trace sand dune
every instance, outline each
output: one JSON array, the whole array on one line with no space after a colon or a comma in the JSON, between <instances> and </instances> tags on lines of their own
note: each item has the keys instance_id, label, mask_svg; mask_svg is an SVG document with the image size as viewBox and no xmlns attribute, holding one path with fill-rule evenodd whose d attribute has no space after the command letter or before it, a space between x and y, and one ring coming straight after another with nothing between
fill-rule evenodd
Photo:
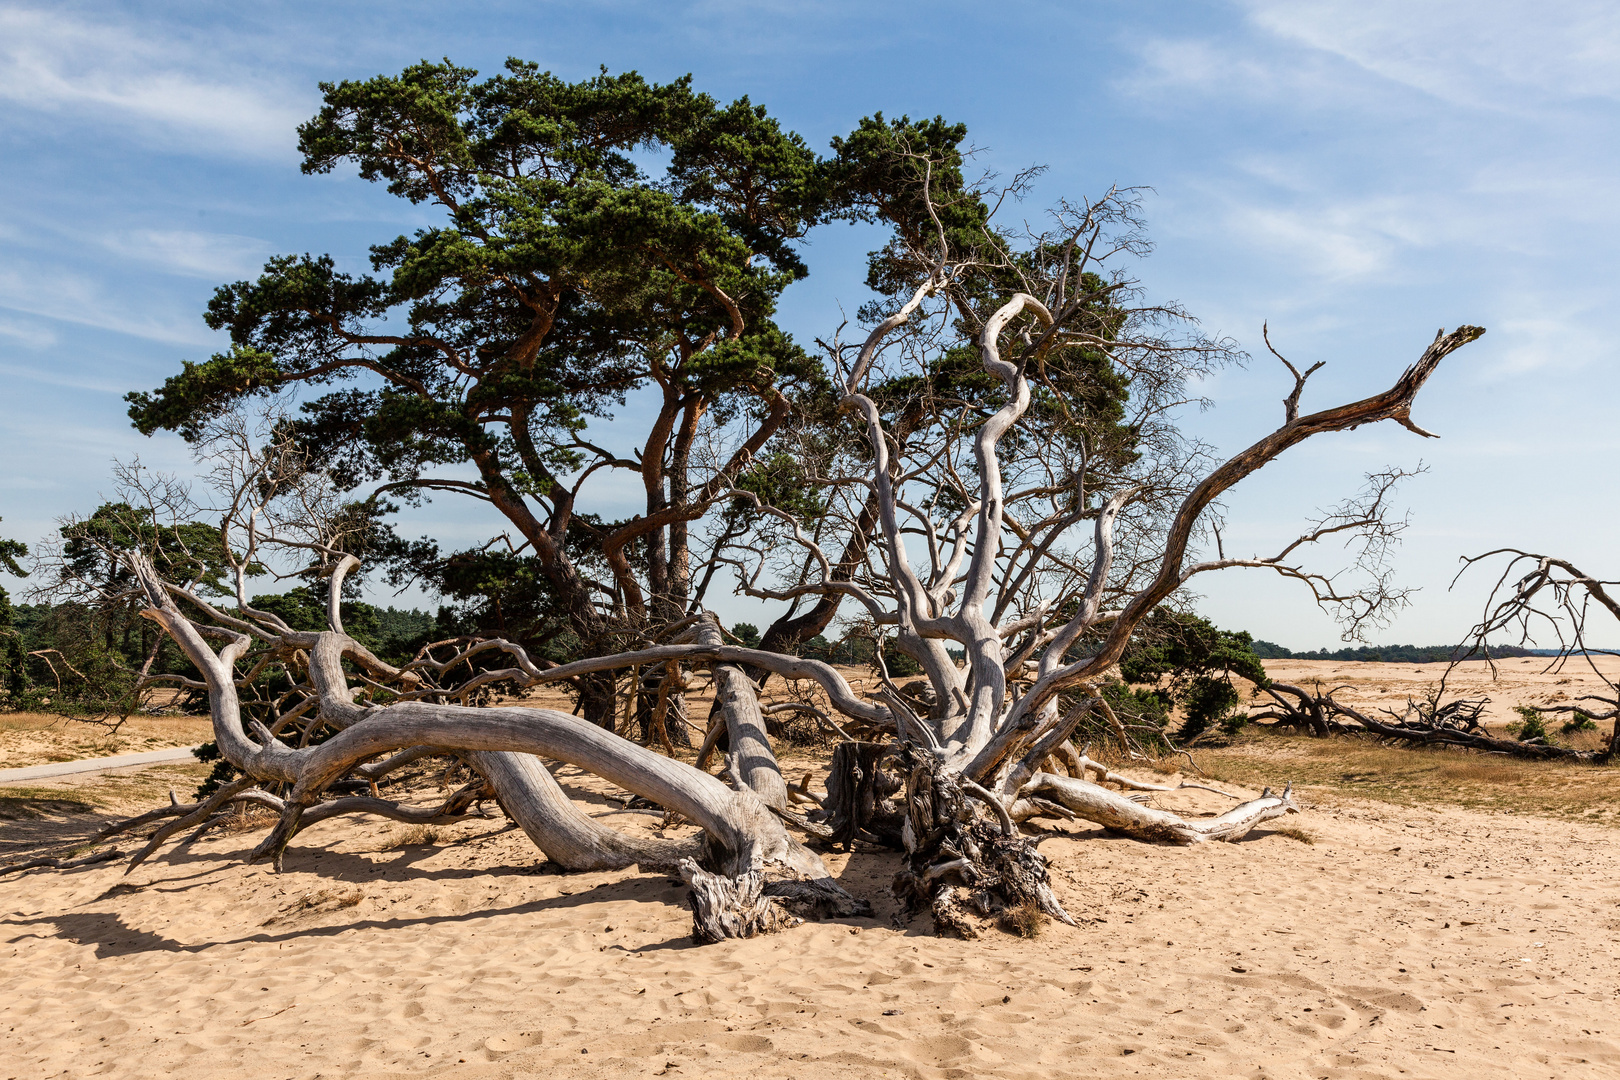
<instances>
[{"instance_id":1,"label":"sand dune","mask_svg":"<svg viewBox=\"0 0 1620 1080\"><path fill-rule=\"evenodd\" d=\"M852 1077L1611 1077L1620 1074L1620 896L1612 829L1463 811L1404 810L1340 800L1291 819L1316 836L1314 846L1262 829L1244 843L1184 849L1144 845L1080 827L1047 843L1060 897L1081 925L1049 925L1035 941L998 934L974 943L935 938L921 924L895 929L884 887L896 864L890 855L831 858L850 890L875 899L878 916L701 948L690 945L682 888L661 874L546 874L526 841L498 819L447 826L437 844L386 848L399 826L325 824L292 847L283 875L239 863L257 833L221 833L123 876L115 865L0 879L5 911L0 949L0 1079L60 1077L612 1077L627 1076ZM588 808L628 828L654 828L656 818L615 812L583 777L564 772ZM1224 801L1190 791L1163 798L1171 809L1215 811Z\"/></svg>"},{"instance_id":2,"label":"sand dune","mask_svg":"<svg viewBox=\"0 0 1620 1080\"><path fill-rule=\"evenodd\" d=\"M1591 661L1581 658L1555 663L1552 658L1519 658L1496 661L1494 672L1486 661L1467 661L1447 672L1445 664L1384 663L1283 660L1265 661L1266 672L1272 679L1306 688L1340 689L1334 697L1352 707L1401 711L1408 697L1418 700L1445 675L1447 701L1455 697L1489 698L1482 720L1494 730L1520 719L1513 709L1517 706L1547 707L1572 704L1583 695L1598 694L1613 697L1603 680L1620 682L1620 656L1595 656ZM1561 723L1569 714L1556 717L1548 717Z\"/></svg>"}]
</instances>

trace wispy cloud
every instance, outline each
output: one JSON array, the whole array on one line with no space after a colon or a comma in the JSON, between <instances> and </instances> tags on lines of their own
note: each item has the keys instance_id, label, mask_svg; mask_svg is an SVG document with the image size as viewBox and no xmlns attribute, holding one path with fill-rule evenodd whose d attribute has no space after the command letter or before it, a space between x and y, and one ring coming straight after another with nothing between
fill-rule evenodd
<instances>
[{"instance_id":1,"label":"wispy cloud","mask_svg":"<svg viewBox=\"0 0 1620 1080\"><path fill-rule=\"evenodd\" d=\"M0 316L0 338L7 338L20 343L27 348L36 350L49 347L57 341L56 335L48 328L29 321Z\"/></svg>"},{"instance_id":2,"label":"wispy cloud","mask_svg":"<svg viewBox=\"0 0 1620 1080\"><path fill-rule=\"evenodd\" d=\"M93 17L55 8L12 6L0 8L0 99L16 110L78 119L174 148L228 156L279 157L288 154L297 124L308 116L307 88L271 85L262 74L232 63L217 34L204 49L173 33L167 36L129 20Z\"/></svg>"},{"instance_id":3,"label":"wispy cloud","mask_svg":"<svg viewBox=\"0 0 1620 1080\"><path fill-rule=\"evenodd\" d=\"M0 307L25 314L127 334L164 343L206 345L213 339L196 314L183 318L167 312L153 313L138 297L116 291L113 283L59 267L31 265L17 260L0 267Z\"/></svg>"},{"instance_id":4,"label":"wispy cloud","mask_svg":"<svg viewBox=\"0 0 1620 1080\"><path fill-rule=\"evenodd\" d=\"M174 274L216 281L248 275L257 270L273 248L267 241L241 235L179 230L140 229L117 233L102 239L104 246L115 255L160 267Z\"/></svg>"},{"instance_id":5,"label":"wispy cloud","mask_svg":"<svg viewBox=\"0 0 1620 1080\"><path fill-rule=\"evenodd\" d=\"M1247 245L1264 257L1279 258L1330 281L1367 277L1386 270L1396 243L1388 231L1349 205L1299 210L1278 209L1259 203L1232 205L1223 219L1225 231L1246 241Z\"/></svg>"},{"instance_id":6,"label":"wispy cloud","mask_svg":"<svg viewBox=\"0 0 1620 1080\"><path fill-rule=\"evenodd\" d=\"M1305 4L1290 0L1252 0L1246 5L1252 22L1265 31L1335 56L1376 75L1454 104L1516 112L1539 103L1587 98L1620 99L1620 9L1608 0L1566 0L1555 6L1529 0L1492 3L1489 17L1483 17L1477 0L1429 0L1421 5L1399 0L1346 0Z\"/></svg>"},{"instance_id":7,"label":"wispy cloud","mask_svg":"<svg viewBox=\"0 0 1620 1080\"><path fill-rule=\"evenodd\" d=\"M62 485L56 481L33 476L14 473L0 474L0 489L38 491L59 489Z\"/></svg>"},{"instance_id":8,"label":"wispy cloud","mask_svg":"<svg viewBox=\"0 0 1620 1080\"><path fill-rule=\"evenodd\" d=\"M76 369L54 364L48 367L13 364L0 362L0 375L9 380L25 380L46 385L95 393L116 395L120 397L130 389L127 379L99 379L85 376Z\"/></svg>"},{"instance_id":9,"label":"wispy cloud","mask_svg":"<svg viewBox=\"0 0 1620 1080\"><path fill-rule=\"evenodd\" d=\"M1128 98L1159 103L1177 111L1192 110L1203 113L1213 103L1233 104L1283 101L1296 106L1341 100L1351 93L1364 97L1366 89L1353 87L1358 74L1326 54L1306 48L1283 50L1265 47L1253 37L1193 38L1151 33L1129 44L1139 60L1114 77L1113 90Z\"/></svg>"},{"instance_id":10,"label":"wispy cloud","mask_svg":"<svg viewBox=\"0 0 1620 1080\"><path fill-rule=\"evenodd\" d=\"M1504 304L1493 329L1502 339L1495 351L1496 361L1478 374L1481 380L1492 384L1534 372L1576 372L1599 364L1613 365L1618 351L1606 329L1608 297L1576 298L1516 290L1511 303Z\"/></svg>"},{"instance_id":11,"label":"wispy cloud","mask_svg":"<svg viewBox=\"0 0 1620 1080\"><path fill-rule=\"evenodd\" d=\"M1177 100L1187 92L1218 92L1228 100L1283 102L1303 109L1363 104L1383 94L1415 92L1445 105L1528 117L1566 109L1585 101L1620 101L1620 8L1607 0L1568 0L1553 10L1544 3L1511 0L1491 4L1487 15L1475 0L1433 0L1417 5L1397 0L1328 0L1303 4L1294 0L1236 0L1256 34L1198 38L1171 33L1151 34L1132 44L1142 62L1119 79L1117 88L1138 97Z\"/></svg>"}]
</instances>

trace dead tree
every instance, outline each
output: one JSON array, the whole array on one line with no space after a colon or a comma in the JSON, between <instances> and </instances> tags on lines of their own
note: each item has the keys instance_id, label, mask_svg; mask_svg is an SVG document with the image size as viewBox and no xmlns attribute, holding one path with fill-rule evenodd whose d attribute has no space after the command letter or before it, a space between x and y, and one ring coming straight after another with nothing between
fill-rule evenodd
<instances>
[{"instance_id":1,"label":"dead tree","mask_svg":"<svg viewBox=\"0 0 1620 1080\"><path fill-rule=\"evenodd\" d=\"M1145 518L1162 526L1147 538L1136 520L1129 567L1115 565L1118 532L1133 506L1157 495L1150 476L1115 475L1111 487L1081 466L1026 448L1022 457L1007 455L1049 355L1065 347L1096 349L1114 357L1174 352L1171 341L1131 339L1128 319L1100 326L1090 318L1123 284L1098 275L1097 255L1127 247L1110 241L1109 226L1131 221L1128 203L1113 192L1107 200L1059 215L1062 234L1040 238L1016 270L1033 291L1014 291L984 319L974 342L984 373L1000 383L1000 405L989 416L941 426L932 445L912 437L900 455L865 387L892 335L930 315L930 305L968 307L958 292L971 267L947 261L944 231L916 289L856 347L832 349L844 390L841 408L864 432L868 469L857 483L875 499L878 535L865 573L842 574L803 522L781 512L782 538L798 545L821 572L784 589L762 586L763 557L743 575L743 590L765 597L838 596L850 598L920 666L929 686L925 708L885 676L883 700L895 735L896 805L872 805L872 786L839 779L827 811L841 831L900 815L908 865L894 889L915 910L931 908L938 928L959 931L971 917L1029 902L1062 919L1046 887L1042 861L1013 828L1012 814L1080 817L1138 837L1186 842L1241 836L1261 820L1295 810L1287 791L1239 807L1215 823L1194 824L1141 805L1054 764L1080 719L1094 707L1108 709L1097 689L1144 617L1198 574L1234 567L1266 568L1310 585L1319 603L1342 608L1352 624L1376 618L1399 597L1379 574L1365 590L1349 591L1291 561L1299 548L1330 535L1354 533L1376 548L1394 532L1384 513L1389 483L1371 485L1372 497L1337 511L1273 557L1228 557L1217 540L1215 558L1193 559L1192 550L1211 505L1238 482L1305 438L1388 419L1426 436L1410 419L1414 397L1444 357L1484 333L1475 326L1440 333L1390 389L1364 400L1301 416L1298 405L1308 372L1296 375L1283 426L1206 474L1165 514ZM1089 549L1073 550L1067 539L1084 523L1092 534ZM859 772L870 775L875 755L861 755Z\"/></svg>"},{"instance_id":2,"label":"dead tree","mask_svg":"<svg viewBox=\"0 0 1620 1080\"><path fill-rule=\"evenodd\" d=\"M1541 711L1568 714L1594 723L1610 719L1614 724L1606 747L1600 752L1567 751L1581 759L1609 762L1620 756L1620 686L1596 664L1595 657L1607 653L1590 645L1588 620L1596 608L1620 623L1620 601L1609 591L1620 583L1591 576L1563 558L1504 547L1465 559L1462 571L1496 557L1507 556L1506 564L1487 597L1484 613L1458 652L1483 655L1495 674L1495 660L1490 656L1487 639L1507 633L1516 636L1519 645L1534 643L1534 630L1550 633L1558 643L1559 653L1550 659L1546 671L1556 671L1573 662L1585 664L1606 688L1602 693L1582 697L1573 704L1544 706Z\"/></svg>"},{"instance_id":3,"label":"dead tree","mask_svg":"<svg viewBox=\"0 0 1620 1080\"><path fill-rule=\"evenodd\" d=\"M1388 390L1346 405L1299 416L1300 375L1281 427L1195 480L1186 458L1105 474L1021 438L1034 390L1055 350L1082 347L1120 366L1182 347L1167 339L1142 336L1114 302L1126 283L1098 274L1102 252L1131 249L1108 231L1131 214L1116 193L1105 201L1059 213L1060 235L1037 239L1032 258L991 268L1020 280L976 325L971 346L997 394L987 416L962 413L897 454L866 382L894 344L912 361L927 343L902 331L944 311L971 312L963 291L970 264L923 252L918 285L855 349L832 349L842 382L841 409L865 439L864 470L829 480L870 496L877 532L856 573L826 556L805 523L774 505L755 503L818 570L790 587L794 595L848 597L922 669L927 693L906 693L885 675L876 701L856 694L835 667L812 660L726 644L714 619L702 611L633 649L542 669L517 644L495 639L440 643L398 668L382 661L343 630L344 581L362 564L350 550L348 514L290 452L263 453L235 427L213 484L224 495L221 533L234 574L234 597L209 598L191 582L167 580L139 549L118 553L133 574L145 615L163 627L201 674L221 754L245 776L196 806L168 809L160 838L206 821L230 800L250 799L277 812L277 824L252 855L279 865L295 835L324 819L362 813L422 822L461 812L489 791L551 860L568 869L675 868L692 884L695 936L702 941L775 929L804 914L861 910L792 831L899 843L907 858L893 889L911 912L930 911L940 931L970 934L978 918L1030 905L1067 922L1047 880L1046 862L1020 827L1036 817L1079 818L1142 839L1187 843L1242 837L1259 822L1297 810L1288 792L1266 794L1211 821L1191 821L1143 805L1086 777L1122 779L1075 754L1068 738L1092 710L1112 716L1098 689L1143 618L1199 574L1234 567L1264 568L1301 581L1355 623L1375 618L1397 596L1377 574L1369 587L1350 591L1292 561L1301 546L1335 533L1388 537L1382 497L1319 523L1275 557L1228 557L1216 537L1214 558L1195 558L1212 505L1239 481L1308 437L1390 419L1411 429L1412 401L1443 358L1484 332L1474 326L1440 334ZM712 672L728 742L726 781L561 711L527 707L473 707L469 697L496 683L521 688L597 673L683 665ZM849 769L822 797L783 782L748 669L816 683L833 713L877 736L878 748L841 751ZM544 760L572 763L697 824L702 840L688 844L628 837L578 812L544 766ZM327 627L304 632L250 603L245 582L274 549L300 555L299 574L326 582ZM426 752L459 755L481 776L441 807L407 807L350 789ZM257 676L275 666L293 688L274 700L252 695ZM767 593L756 567L743 588ZM801 818L791 803L821 804Z\"/></svg>"},{"instance_id":4,"label":"dead tree","mask_svg":"<svg viewBox=\"0 0 1620 1080\"><path fill-rule=\"evenodd\" d=\"M1607 590L1617 583L1589 576L1566 560L1516 549L1500 549L1464 559L1464 570L1493 557L1508 556L1507 563L1488 596L1483 616L1457 648L1438 683L1418 700L1409 699L1401 712L1383 708L1381 717L1370 715L1336 700L1333 691L1311 690L1275 682L1262 689L1272 701L1251 719L1320 734L1359 733L1415 747L1452 747L1520 758L1594 764L1613 762L1620 753L1620 687L1594 660L1602 651L1589 646L1587 621L1594 605L1620 620L1620 605ZM1521 644L1533 643L1532 631L1539 628L1559 641L1559 653L1550 659L1546 671L1557 671L1572 662L1584 663L1607 688L1603 693L1584 696L1571 704L1540 706L1540 712L1565 714L1591 722L1614 721L1606 745L1596 751L1561 745L1541 737L1511 739L1492 736L1479 721L1489 698L1447 698L1446 682L1457 664L1472 658L1484 658L1494 675L1496 666L1488 639L1509 633Z\"/></svg>"},{"instance_id":5,"label":"dead tree","mask_svg":"<svg viewBox=\"0 0 1620 1080\"><path fill-rule=\"evenodd\" d=\"M1458 698L1445 700L1443 683L1417 700L1409 699L1401 712L1381 708L1382 717L1364 712L1335 699L1336 689L1309 691L1296 686L1276 683L1263 689L1273 698L1271 705L1251 715L1251 721L1324 735L1370 735L1376 739L1416 747L1451 747L1538 760L1597 761L1595 753L1556 745L1539 740L1520 741L1492 736L1479 721L1489 698Z\"/></svg>"}]
</instances>

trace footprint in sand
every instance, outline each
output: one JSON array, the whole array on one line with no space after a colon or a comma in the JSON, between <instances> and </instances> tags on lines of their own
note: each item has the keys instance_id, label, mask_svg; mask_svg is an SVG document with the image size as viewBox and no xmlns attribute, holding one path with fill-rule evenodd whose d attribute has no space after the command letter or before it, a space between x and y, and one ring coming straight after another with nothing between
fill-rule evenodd
<instances>
[{"instance_id":1,"label":"footprint in sand","mask_svg":"<svg viewBox=\"0 0 1620 1080\"><path fill-rule=\"evenodd\" d=\"M512 1031L489 1037L484 1043L485 1049L493 1053L508 1053L537 1045L543 1040L539 1031Z\"/></svg>"}]
</instances>

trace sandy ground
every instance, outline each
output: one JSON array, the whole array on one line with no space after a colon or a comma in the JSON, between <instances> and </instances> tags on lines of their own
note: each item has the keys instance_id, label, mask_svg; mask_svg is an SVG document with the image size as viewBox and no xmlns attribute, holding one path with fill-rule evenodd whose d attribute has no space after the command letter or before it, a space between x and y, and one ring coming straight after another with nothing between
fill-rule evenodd
<instances>
[{"instance_id":1,"label":"sandy ground","mask_svg":"<svg viewBox=\"0 0 1620 1080\"><path fill-rule=\"evenodd\" d=\"M524 1078L565 1076L864 1077L1611 1077L1620 1074L1620 901L1613 825L1497 810L1437 807L1417 800L1437 782L1372 801L1325 783L1308 784L1298 825L1311 844L1264 826L1244 842L1177 849L1119 839L1080 825L1045 842L1058 894L1080 925L1048 924L1034 941L994 931L975 943L933 938L924 921L897 928L885 888L898 863L889 853L828 857L847 889L874 900L875 918L803 926L780 935L694 948L681 884L660 874L551 874L525 839L499 818L446 825L425 842L391 823L327 823L299 838L281 875L240 861L262 833L252 828L214 834L124 875L119 864L0 877L0 1080L87 1076ZM188 765L0 789L0 856L87 833L98 822L156 805L171 786L186 795L205 769ZM1285 661L1267 665L1276 679L1347 686L1340 698L1357 705L1396 707L1439 675L1438 666ZM1478 664L1453 674L1452 685L1490 695L1496 724L1512 719L1511 705L1562 702L1597 685L1590 673L1510 660L1491 684ZM0 753L13 765L56 754L145 750L14 717L0 725ZM1210 765L1287 773L1328 744L1268 736L1210 756ZM627 829L656 829L657 818L620 811L600 782L567 768L558 774L587 810ZM1186 813L1215 813L1231 804L1209 793L1159 795L1157 804ZM154 719L125 738L194 741L191 722ZM788 758L783 769L796 776L816 760ZM412 802L437 798L425 775Z\"/></svg>"},{"instance_id":2,"label":"sandy ground","mask_svg":"<svg viewBox=\"0 0 1620 1080\"><path fill-rule=\"evenodd\" d=\"M445 826L436 842L395 847L402 826L324 824L293 845L283 875L240 864L258 832L220 833L124 875L116 865L0 879L0 1080L87 1076L480 1078L665 1076L860 1077L1612 1077L1620 1073L1620 893L1612 828L1479 812L1394 807L1345 799L1313 806L1297 819L1314 845L1263 828L1243 843L1178 849L1115 839L1084 826L1046 842L1059 895L1080 926L1048 925L1034 941L995 932L976 943L935 938L922 923L896 929L884 890L896 859L872 853L828 859L847 887L876 901L876 918L811 925L766 938L692 947L682 888L661 874L547 874L524 839L498 819ZM658 819L616 811L589 778L561 774L589 810L628 828L655 828ZM1228 804L1203 792L1160 797L1172 809L1212 812ZM51 827L49 815L10 825L12 834Z\"/></svg>"},{"instance_id":3,"label":"sandy ground","mask_svg":"<svg viewBox=\"0 0 1620 1080\"><path fill-rule=\"evenodd\" d=\"M0 769L190 745L212 737L206 717L137 715L124 722L117 731L48 714L0 713ZM1494 676L1483 661L1460 664L1451 674L1447 689L1462 696L1491 698L1484 716L1493 729L1518 719L1513 706L1569 704L1581 695L1605 690L1602 682L1584 662L1569 661L1556 671L1545 671L1548 661L1541 659L1500 660ZM1286 660L1266 662L1266 669L1273 679L1307 688L1341 688L1335 696L1354 707L1401 709L1408 697L1416 699L1445 672L1444 664L1400 664ZM546 687L523 698L501 699L571 710L571 701L562 689ZM711 694L704 684L690 697L692 721L700 726L706 721ZM868 669L842 666L841 670L858 692L876 683ZM1620 657L1598 657L1597 664L1610 679L1620 681ZM788 700L792 696L779 680L769 685L766 701ZM1265 699L1257 699L1251 706L1262 706Z\"/></svg>"}]
</instances>

